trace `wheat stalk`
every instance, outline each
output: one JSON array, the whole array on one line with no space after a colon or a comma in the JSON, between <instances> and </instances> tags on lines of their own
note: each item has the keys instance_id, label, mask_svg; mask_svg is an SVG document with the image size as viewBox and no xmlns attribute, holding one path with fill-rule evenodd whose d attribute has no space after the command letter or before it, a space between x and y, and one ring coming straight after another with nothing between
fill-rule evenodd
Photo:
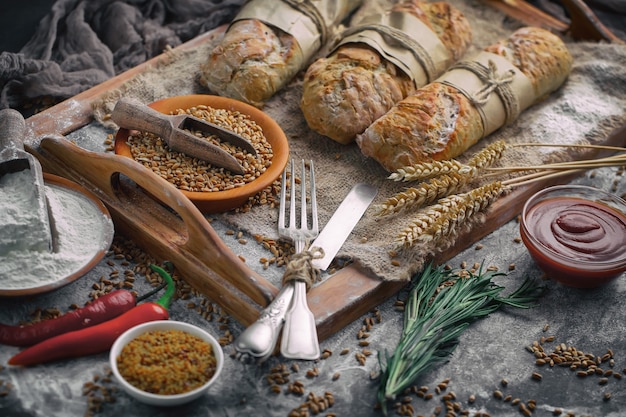
<instances>
[{"instance_id":1,"label":"wheat stalk","mask_svg":"<svg viewBox=\"0 0 626 417\"><path fill-rule=\"evenodd\" d=\"M418 163L413 165L402 167L389 175L388 178L395 181L423 181L442 176L455 173L473 178L477 175L479 171L491 165L501 158L502 154L507 147L504 141L499 140L485 147L470 159L466 165L454 159L438 161L433 161Z\"/></svg>"},{"instance_id":2,"label":"wheat stalk","mask_svg":"<svg viewBox=\"0 0 626 417\"><path fill-rule=\"evenodd\" d=\"M488 207L501 195L514 187L526 185L533 182L576 173L599 167L626 165L626 154L618 155L590 160L555 163L538 166L520 166L491 168L492 163L500 159L507 147L536 146L547 146L602 149L607 150L624 151L623 148L599 145L523 144L508 145L501 141L496 141L479 152L470 159L466 165L454 160L429 162L403 168L390 175L390 179L407 181L415 179L428 179L429 181L403 191L388 199L379 206L378 216L394 213L404 210L419 208L428 204L437 203L419 211L406 227L397 235L396 242L399 247L411 247L416 244L437 241L455 234L460 227L474 215ZM491 172L480 178L504 172L537 171L515 178L502 181L496 181L461 194L454 194L484 171Z\"/></svg>"},{"instance_id":3,"label":"wheat stalk","mask_svg":"<svg viewBox=\"0 0 626 417\"><path fill-rule=\"evenodd\" d=\"M379 205L377 211L378 216L390 215L405 210L416 209L457 192L464 186L468 184L472 179L476 178L481 171L490 166L501 157L507 145L502 141L497 141L484 148L471 158L467 165L461 163L455 160L435 161L404 167L387 177L396 181L427 180L416 187L412 187L400 192L389 198Z\"/></svg>"},{"instance_id":4,"label":"wheat stalk","mask_svg":"<svg viewBox=\"0 0 626 417\"><path fill-rule=\"evenodd\" d=\"M508 147L554 147L571 148L590 149L605 150L617 152L623 152L624 148L623 147L604 145L582 144L561 144L535 143L527 143L523 143L509 144Z\"/></svg>"},{"instance_id":5,"label":"wheat stalk","mask_svg":"<svg viewBox=\"0 0 626 417\"><path fill-rule=\"evenodd\" d=\"M423 243L437 241L451 235L475 214L485 209L503 193L509 189L499 181L492 183L479 187L465 193L452 195L441 199L436 203L418 212L407 227L400 232L396 239L398 245L407 248L412 246L419 242Z\"/></svg>"},{"instance_id":6,"label":"wheat stalk","mask_svg":"<svg viewBox=\"0 0 626 417\"><path fill-rule=\"evenodd\" d=\"M620 154L607 157L589 160L573 161L562 162L549 164L528 166L515 166L491 168L487 169L492 172L501 171L506 171L510 172L517 171L536 171L559 170L582 169L591 169L600 167L617 166L621 166L626 164L626 154Z\"/></svg>"}]
</instances>

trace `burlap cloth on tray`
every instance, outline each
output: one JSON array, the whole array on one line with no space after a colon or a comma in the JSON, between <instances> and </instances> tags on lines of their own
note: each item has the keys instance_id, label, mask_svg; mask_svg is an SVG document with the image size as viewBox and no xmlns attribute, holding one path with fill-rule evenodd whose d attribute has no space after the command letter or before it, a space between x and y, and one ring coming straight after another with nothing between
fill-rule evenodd
<instances>
[{"instance_id":1,"label":"burlap cloth on tray","mask_svg":"<svg viewBox=\"0 0 626 417\"><path fill-rule=\"evenodd\" d=\"M436 252L438 247L423 247L401 252L398 257L401 265L395 266L390 263L389 251L396 249L393 239L408 223L408 215L395 216L388 219L376 219L374 206L406 187L407 183L397 183L387 179L388 173L374 161L363 156L357 145L343 146L317 134L309 129L298 107L301 91L301 74L285 89L272 98L263 108L283 129L289 139L292 158L311 158L315 161L320 224L324 225L353 185L358 182L366 182L379 187L379 194L340 251L339 256L353 260L385 280L406 280L421 269L428 258L429 252ZM606 44L567 42L574 59L573 71L563 87L544 101L528 109L512 124L494 133L468 152L468 156L487 143L502 139L509 142L594 143L601 142L611 130L626 123L626 46ZM199 66L205 59L215 40L191 50L170 55L152 69L128 82L118 90L110 92L95 105L96 118L102 119L121 95L136 97L147 103L165 97L188 94L211 94L198 83ZM470 20L474 29L473 47L469 54L508 35L519 26L498 12L471 1L452 1ZM217 216L239 230L276 238L277 209L259 205L247 213L228 212ZM540 164L549 161L573 159L573 152L546 148L533 147L507 151L500 165ZM474 219L474 227L479 227L481 216Z\"/></svg>"}]
</instances>

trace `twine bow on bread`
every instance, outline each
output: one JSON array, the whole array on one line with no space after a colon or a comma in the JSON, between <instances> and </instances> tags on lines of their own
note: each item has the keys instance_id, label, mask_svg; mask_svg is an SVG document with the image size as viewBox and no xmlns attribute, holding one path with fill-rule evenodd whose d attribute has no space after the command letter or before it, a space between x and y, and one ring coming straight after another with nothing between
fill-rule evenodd
<instances>
[{"instance_id":1,"label":"twine bow on bread","mask_svg":"<svg viewBox=\"0 0 626 417\"><path fill-rule=\"evenodd\" d=\"M487 66L477 61L466 61L460 62L454 67L464 69L470 71L476 75L484 84L481 88L474 92L467 94L468 99L477 107L484 106L488 101L494 92L499 96L504 107L506 117L505 124L510 123L518 117L520 112L519 103L511 85L516 75L515 71L512 68L498 75L498 66L494 61L490 59Z\"/></svg>"},{"instance_id":2,"label":"twine bow on bread","mask_svg":"<svg viewBox=\"0 0 626 417\"><path fill-rule=\"evenodd\" d=\"M496 64L490 59L488 68L487 68L480 64L481 71L480 75L482 80L485 82L485 86L476 92L475 92L473 97L471 98L474 104L481 105L485 103L489 98L490 94L505 85L513 81L515 74L513 70L509 70L500 76L498 75Z\"/></svg>"},{"instance_id":3,"label":"twine bow on bread","mask_svg":"<svg viewBox=\"0 0 626 417\"><path fill-rule=\"evenodd\" d=\"M286 267L282 280L283 285L293 281L304 281L308 290L320 277L320 269L313 267L312 262L315 259L320 259L324 257L324 251L322 248L314 247L309 250L308 248L299 253L293 255Z\"/></svg>"}]
</instances>

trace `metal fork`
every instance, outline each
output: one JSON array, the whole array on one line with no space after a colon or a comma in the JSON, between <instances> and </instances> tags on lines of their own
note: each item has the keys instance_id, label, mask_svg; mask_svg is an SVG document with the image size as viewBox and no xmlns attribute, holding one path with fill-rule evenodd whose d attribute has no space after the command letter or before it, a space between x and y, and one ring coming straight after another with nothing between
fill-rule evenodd
<instances>
[{"instance_id":1,"label":"metal fork","mask_svg":"<svg viewBox=\"0 0 626 417\"><path fill-rule=\"evenodd\" d=\"M295 163L292 159L291 166L289 216L289 225L285 225L286 217L286 187L287 183L286 170L283 172L278 223L278 233L280 237L292 239L296 254L302 252L305 248L306 244L315 238L319 232L315 185L314 169L313 162L309 161L309 174L310 180L309 200L311 207L311 222L308 222L307 197L306 165L304 159L301 164L300 203L300 225L297 224L296 205ZM315 322L315 317L308 307L306 297L306 284L304 280L297 279L292 281L294 292L290 307L286 314L281 343L281 354L287 358L307 360L314 360L320 358L320 351Z\"/></svg>"},{"instance_id":2,"label":"metal fork","mask_svg":"<svg viewBox=\"0 0 626 417\"><path fill-rule=\"evenodd\" d=\"M254 359L259 363L265 362L273 353L280 331L285 321L286 312L290 308L289 321L289 328L283 334L283 342L286 346L282 355L304 359L317 359L320 355L316 329L313 316L306 303L306 284L302 282L293 282L283 286L275 298L260 314L258 319L241 333L234 343L235 351L235 357L242 362L248 362ZM318 232L317 207L315 193L314 170L312 162L310 164L310 180L311 184L310 199L312 207L312 228L307 230L305 165L303 160L302 169L301 198L303 202L301 211L305 220L301 222L305 229L298 229L295 224L296 216L296 208L295 167L293 159L291 165L290 188L291 192L290 201L290 225L288 230L285 225L287 169L283 172L279 216L279 234L292 239L298 253L303 250L305 241L316 237ZM293 240L294 233L302 237ZM294 297L294 293L298 293L298 298Z\"/></svg>"}]
</instances>

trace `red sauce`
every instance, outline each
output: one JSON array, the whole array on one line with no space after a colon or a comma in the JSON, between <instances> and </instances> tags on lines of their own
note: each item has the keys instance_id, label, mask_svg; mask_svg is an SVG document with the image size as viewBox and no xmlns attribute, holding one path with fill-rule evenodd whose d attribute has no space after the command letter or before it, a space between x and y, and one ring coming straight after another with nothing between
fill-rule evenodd
<instances>
[{"instance_id":1,"label":"red sauce","mask_svg":"<svg viewBox=\"0 0 626 417\"><path fill-rule=\"evenodd\" d=\"M543 245L552 251L574 261L599 262L610 262L624 257L626 253L626 216L620 212L605 205L592 201L571 197L559 197L540 201L526 213L526 223L530 233Z\"/></svg>"}]
</instances>

